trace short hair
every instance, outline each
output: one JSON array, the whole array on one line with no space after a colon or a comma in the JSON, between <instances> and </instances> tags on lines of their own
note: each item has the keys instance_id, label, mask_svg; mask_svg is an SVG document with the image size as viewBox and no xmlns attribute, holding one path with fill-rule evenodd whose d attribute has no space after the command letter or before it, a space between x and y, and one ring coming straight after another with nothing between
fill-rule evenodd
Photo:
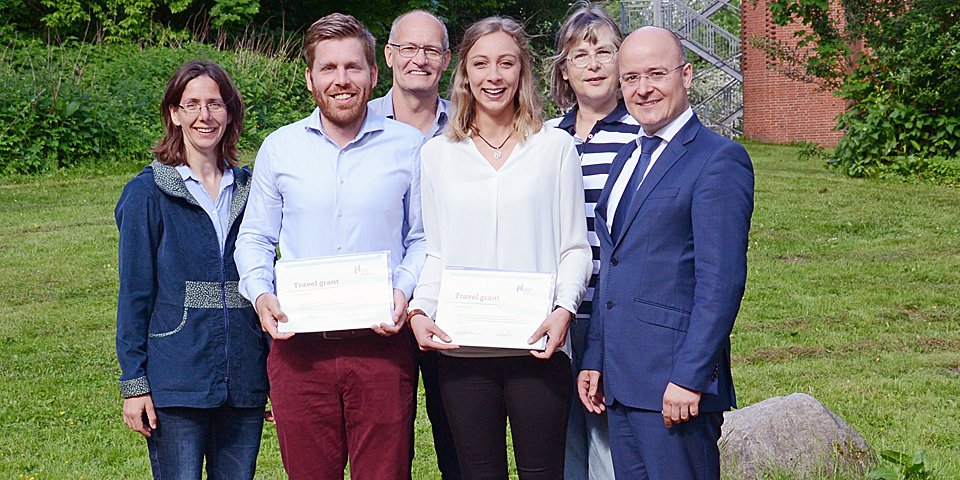
<instances>
[{"instance_id":1,"label":"short hair","mask_svg":"<svg viewBox=\"0 0 960 480\"><path fill-rule=\"evenodd\" d=\"M449 49L449 39L447 27L441 19L432 13L421 9L415 9L402 14L394 19L392 23L388 38L390 43L396 43L397 40L396 35L396 31L401 20L410 14L420 13L428 15L436 20L441 27L442 33L442 47L445 49Z\"/></svg>"},{"instance_id":2,"label":"short hair","mask_svg":"<svg viewBox=\"0 0 960 480\"><path fill-rule=\"evenodd\" d=\"M303 56L307 64L307 68L312 68L315 57L315 46L323 41L353 38L360 40L364 48L364 55L369 66L376 67L375 46L375 38L363 24L353 16L340 13L333 13L319 19L308 28L304 36Z\"/></svg>"},{"instance_id":3,"label":"short hair","mask_svg":"<svg viewBox=\"0 0 960 480\"><path fill-rule=\"evenodd\" d=\"M581 40L585 40L592 43L598 42L602 32L605 31L613 35L614 45L618 50L623 40L622 34L618 25L602 7L584 2L580 2L581 7L574 11L565 21L558 32L556 42L556 54L548 59L550 74L550 94L557 105L566 111L577 103L576 96L568 80L563 79L563 74L567 58L573 45Z\"/></svg>"},{"instance_id":4,"label":"short hair","mask_svg":"<svg viewBox=\"0 0 960 480\"><path fill-rule=\"evenodd\" d=\"M678 55L678 59L681 65L685 65L689 63L686 52L686 48L683 46L682 41L679 35L675 31L670 30L674 41L674 45L677 51Z\"/></svg>"},{"instance_id":5,"label":"short hair","mask_svg":"<svg viewBox=\"0 0 960 480\"><path fill-rule=\"evenodd\" d=\"M542 109L542 101L539 95L532 66L532 59L527 36L522 26L511 18L494 16L485 18L474 23L465 31L459 47L458 58L451 83L451 99L455 113L448 125L446 135L457 142L470 136L476 114L475 99L470 89L467 71L467 57L469 52L479 39L489 34L504 32L511 36L518 47L520 54L519 60L521 69L518 88L514 102L515 111L514 118L515 127L522 141L528 136L537 132L543 128Z\"/></svg>"},{"instance_id":6,"label":"short hair","mask_svg":"<svg viewBox=\"0 0 960 480\"><path fill-rule=\"evenodd\" d=\"M238 165L236 159L238 155L237 144L243 129L244 113L244 104L240 93L225 70L214 62L202 61L189 61L182 65L169 80L165 89L160 107L165 133L163 137L151 151L156 155L156 159L164 165L177 166L186 164L186 152L182 128L173 123L171 110L179 107L183 92L190 81L202 76L207 76L217 84L230 121L225 127L224 134L217 147L217 154L230 166Z\"/></svg>"}]
</instances>

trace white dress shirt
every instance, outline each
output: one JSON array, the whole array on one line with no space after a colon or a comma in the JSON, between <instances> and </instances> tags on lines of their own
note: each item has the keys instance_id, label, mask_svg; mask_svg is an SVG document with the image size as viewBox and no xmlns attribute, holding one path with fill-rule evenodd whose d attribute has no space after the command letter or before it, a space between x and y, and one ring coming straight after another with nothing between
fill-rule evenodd
<instances>
[{"instance_id":1,"label":"white dress shirt","mask_svg":"<svg viewBox=\"0 0 960 480\"><path fill-rule=\"evenodd\" d=\"M626 163L612 188L608 201L606 216L608 231L612 231L612 227L616 210L630 177L637 166L641 153L639 135L635 140L638 146ZM692 108L688 107L682 114L658 132L652 134L661 138L661 142L652 155L651 160L642 178L645 178L668 145L679 131L693 116ZM651 136L641 128L640 136Z\"/></svg>"},{"instance_id":2,"label":"white dress shirt","mask_svg":"<svg viewBox=\"0 0 960 480\"><path fill-rule=\"evenodd\" d=\"M480 153L469 138L456 143L446 136L435 137L427 142L421 150L422 196L424 227L427 239L427 259L409 309L423 309L431 318L435 316L442 272L445 266L459 266L556 274L555 305L574 313L582 299L592 268L591 252L587 239L585 218L583 214L584 197L580 163L572 138L562 130L546 127L518 144L500 169L496 170ZM457 356L490 356L529 355L525 350L475 349L464 347L446 354Z\"/></svg>"}]
</instances>

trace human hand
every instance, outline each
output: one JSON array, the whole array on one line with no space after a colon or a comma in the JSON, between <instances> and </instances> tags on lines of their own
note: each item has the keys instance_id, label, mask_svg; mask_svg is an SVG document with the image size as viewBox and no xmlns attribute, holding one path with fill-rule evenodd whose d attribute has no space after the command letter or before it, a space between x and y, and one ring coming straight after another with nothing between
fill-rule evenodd
<instances>
[{"instance_id":1,"label":"human hand","mask_svg":"<svg viewBox=\"0 0 960 480\"><path fill-rule=\"evenodd\" d=\"M578 375L577 380L577 390L580 400L588 411L597 414L601 414L606 409L601 378L602 376L601 372L594 370L581 370Z\"/></svg>"},{"instance_id":2,"label":"human hand","mask_svg":"<svg viewBox=\"0 0 960 480\"><path fill-rule=\"evenodd\" d=\"M574 314L561 307L556 309L547 316L540 326L528 340L528 344L532 344L538 341L546 334L547 336L547 342L544 351L531 350L530 353L534 356L540 359L549 359L556 350L564 345L570 323Z\"/></svg>"},{"instance_id":3,"label":"human hand","mask_svg":"<svg viewBox=\"0 0 960 480\"><path fill-rule=\"evenodd\" d=\"M667 386L663 398L662 414L666 428L669 428L673 425L685 422L699 415L699 403L702 393L697 391L688 389L670 382Z\"/></svg>"},{"instance_id":4,"label":"human hand","mask_svg":"<svg viewBox=\"0 0 960 480\"><path fill-rule=\"evenodd\" d=\"M451 343L452 339L429 318L424 315L416 315L410 319L410 327L416 338L419 347L421 351L441 350L451 350L459 348L459 346ZM433 335L441 339L444 343L440 343L433 339Z\"/></svg>"},{"instance_id":5,"label":"human hand","mask_svg":"<svg viewBox=\"0 0 960 480\"><path fill-rule=\"evenodd\" d=\"M274 339L283 340L294 336L294 333L282 333L278 332L278 322L287 322L287 316L280 308L278 298L273 293L265 292L257 297L255 308L259 318L262 330L268 333Z\"/></svg>"},{"instance_id":6,"label":"human hand","mask_svg":"<svg viewBox=\"0 0 960 480\"><path fill-rule=\"evenodd\" d=\"M379 335L386 337L392 336L401 330L406 321L406 313L408 304L406 295L402 290L393 288L394 305L394 309L392 313L392 318L395 325L391 326L385 323L371 326L372 329Z\"/></svg>"},{"instance_id":7,"label":"human hand","mask_svg":"<svg viewBox=\"0 0 960 480\"><path fill-rule=\"evenodd\" d=\"M157 417L152 400L152 396L148 393L140 396L125 398L123 402L123 410L124 422L131 430L135 431L148 438L152 437L152 431L157 428Z\"/></svg>"}]
</instances>

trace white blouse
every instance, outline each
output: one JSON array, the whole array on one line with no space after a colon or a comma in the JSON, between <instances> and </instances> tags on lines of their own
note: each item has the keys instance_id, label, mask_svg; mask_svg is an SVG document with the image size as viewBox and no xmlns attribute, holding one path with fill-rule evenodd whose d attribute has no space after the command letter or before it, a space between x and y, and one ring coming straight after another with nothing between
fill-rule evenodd
<instances>
[{"instance_id":1,"label":"white blouse","mask_svg":"<svg viewBox=\"0 0 960 480\"><path fill-rule=\"evenodd\" d=\"M427 258L409 308L422 310L434 319L442 272L445 266L460 266L556 274L555 305L576 313L592 271L592 258L585 221L583 184L580 163L572 137L559 129L544 128L517 145L498 171L482 156L470 138L456 143L444 135L432 138L421 148L421 178L423 221L426 238ZM526 355L525 351L464 348L446 353L457 356L483 356Z\"/></svg>"}]
</instances>

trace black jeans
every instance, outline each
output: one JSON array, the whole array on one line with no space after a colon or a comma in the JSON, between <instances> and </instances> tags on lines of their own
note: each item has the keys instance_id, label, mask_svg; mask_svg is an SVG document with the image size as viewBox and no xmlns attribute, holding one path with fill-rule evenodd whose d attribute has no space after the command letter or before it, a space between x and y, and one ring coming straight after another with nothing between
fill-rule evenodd
<instances>
[{"instance_id":1,"label":"black jeans","mask_svg":"<svg viewBox=\"0 0 960 480\"><path fill-rule=\"evenodd\" d=\"M518 474L521 480L557 480L563 477L565 442L569 409L574 386L570 379L570 359L559 351L546 361L531 356L484 358L462 358L440 355L440 384L443 401L450 423L464 480L501 480L507 478L506 437L506 423L509 419Z\"/></svg>"}]
</instances>

